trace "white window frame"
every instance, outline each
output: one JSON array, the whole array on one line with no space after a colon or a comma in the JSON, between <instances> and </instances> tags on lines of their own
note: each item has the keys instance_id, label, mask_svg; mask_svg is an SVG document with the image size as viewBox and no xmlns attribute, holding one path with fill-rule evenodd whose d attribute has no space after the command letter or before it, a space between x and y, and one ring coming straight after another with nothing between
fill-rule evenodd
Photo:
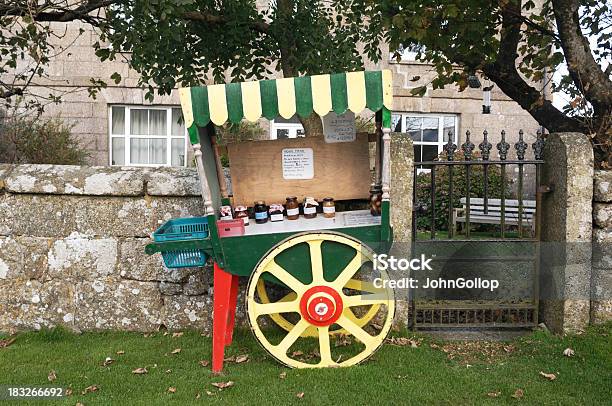
<instances>
[{"instance_id":1,"label":"white window frame","mask_svg":"<svg viewBox=\"0 0 612 406\"><path fill-rule=\"evenodd\" d=\"M297 131L300 130L304 133L304 129L302 125L298 123L276 123L275 120L270 120L270 139L274 140L277 139L277 130L282 130L287 129L289 132L288 138L294 138L303 137L306 135L297 135Z\"/></svg>"},{"instance_id":2,"label":"white window frame","mask_svg":"<svg viewBox=\"0 0 612 406\"><path fill-rule=\"evenodd\" d=\"M108 107L109 159L109 166L116 166L151 167L170 167L172 160L172 140L177 139L182 139L183 143L184 161L182 166L174 166L177 167L187 167L187 133L186 128L182 136L174 136L171 134L172 128L172 109L181 109L181 107L174 105L155 106L135 105L113 104L109 104ZM166 135L134 135L130 134L130 109L161 110L166 112ZM166 164L143 164L131 163L131 150L130 146L132 138L149 139L164 139L167 141L166 150ZM113 134L112 117L113 111L113 107L121 107L125 109L124 126L124 134ZM124 165L113 164L113 138L124 138Z\"/></svg>"},{"instance_id":3,"label":"white window frame","mask_svg":"<svg viewBox=\"0 0 612 406\"><path fill-rule=\"evenodd\" d=\"M447 141L444 141L444 118L449 117L454 118L455 121L453 143L458 146L458 137L460 116L457 114L442 113L438 114L432 113L421 113L399 112L393 112L391 117L400 115L401 132L407 135L406 126L406 118L425 118L429 117L434 118L438 118L438 141L435 142L431 141L413 141L414 145L429 145L438 147L438 156L443 152L443 148ZM418 168L417 173L425 172L426 173L430 172L430 169ZM414 162L419 162L421 158L414 157Z\"/></svg>"}]
</instances>

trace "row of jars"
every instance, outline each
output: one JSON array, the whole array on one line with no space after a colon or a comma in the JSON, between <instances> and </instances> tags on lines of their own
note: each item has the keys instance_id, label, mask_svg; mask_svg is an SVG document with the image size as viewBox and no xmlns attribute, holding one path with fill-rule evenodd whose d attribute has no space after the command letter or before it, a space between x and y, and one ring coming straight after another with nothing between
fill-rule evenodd
<instances>
[{"instance_id":1,"label":"row of jars","mask_svg":"<svg viewBox=\"0 0 612 406\"><path fill-rule=\"evenodd\" d=\"M287 197L284 205L278 203L267 205L265 201L255 201L253 207L253 217L257 224L263 224L269 221L274 222L283 221L286 214L287 220L297 220L300 215L300 205L296 197ZM305 219L312 219L317 217L317 213L319 206L325 218L335 218L335 203L333 197L325 197L320 204L312 197L306 197L302 204L302 214ZM220 209L220 220L228 220L242 218L245 226L249 225L249 213L247 207L238 205L232 210L231 206L222 206Z\"/></svg>"}]
</instances>

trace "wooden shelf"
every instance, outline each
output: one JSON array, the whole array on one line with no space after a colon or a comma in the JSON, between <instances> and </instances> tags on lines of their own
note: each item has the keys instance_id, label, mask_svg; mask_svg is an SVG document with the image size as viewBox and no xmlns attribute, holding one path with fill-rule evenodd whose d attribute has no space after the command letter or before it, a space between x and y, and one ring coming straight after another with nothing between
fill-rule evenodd
<instances>
[{"instance_id":1,"label":"wooden shelf","mask_svg":"<svg viewBox=\"0 0 612 406\"><path fill-rule=\"evenodd\" d=\"M264 224L257 224L254 219L250 219L250 225L245 227L245 232L244 236L281 233L292 233L308 231L331 230L353 227L372 226L376 226L381 224L381 216L372 216L368 210L357 210L355 211L337 212L335 217L329 219L318 213L317 217L312 219L307 219L302 216L297 220L289 220L285 217L282 222L268 222Z\"/></svg>"}]
</instances>

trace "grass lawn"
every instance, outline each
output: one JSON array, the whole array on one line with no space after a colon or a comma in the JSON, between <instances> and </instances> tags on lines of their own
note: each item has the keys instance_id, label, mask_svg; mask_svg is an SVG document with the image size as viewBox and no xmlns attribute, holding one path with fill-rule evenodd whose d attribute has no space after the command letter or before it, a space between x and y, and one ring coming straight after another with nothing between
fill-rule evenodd
<instances>
[{"instance_id":1,"label":"grass lawn","mask_svg":"<svg viewBox=\"0 0 612 406\"><path fill-rule=\"evenodd\" d=\"M228 356L248 354L249 362L228 362L222 376L211 375L210 367L201 367L199 360L210 360L211 339L192 331L178 337L160 332L149 335L121 332L73 334L58 330L19 334L12 345L0 349L0 385L41 386L53 385L72 388L72 396L60 400L39 402L43 404L152 404L209 402L227 404L284 404L288 403L323 404L487 404L507 403L587 405L609 404L612 394L612 324L591 329L579 336L559 337L540 331L512 342L477 342L465 343L436 341L421 335L411 335L418 347L387 344L363 365L349 368L318 370L290 370L278 364L263 351L249 331L238 331L234 343L228 350ZM231 381L236 384L223 390L216 389L211 383ZM540 371L555 374L557 379L551 381L540 375ZM563 350L569 347L576 351L573 357L563 356ZM148 373L140 375L132 374L133 369L146 367ZM82 395L83 390L94 384L99 389ZM109 366L102 365L107 356L115 360ZM57 378L51 383L47 378L53 369ZM512 397L518 389L523 390L523 396ZM167 391L171 387L176 389L174 393ZM304 392L302 399L296 395Z\"/></svg>"}]
</instances>

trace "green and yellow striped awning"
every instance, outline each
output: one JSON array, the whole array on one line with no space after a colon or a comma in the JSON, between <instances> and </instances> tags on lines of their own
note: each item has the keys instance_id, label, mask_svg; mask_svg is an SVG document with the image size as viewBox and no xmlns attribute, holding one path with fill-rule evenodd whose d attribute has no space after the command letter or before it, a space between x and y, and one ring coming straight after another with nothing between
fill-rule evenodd
<instances>
[{"instance_id":1,"label":"green and yellow striped awning","mask_svg":"<svg viewBox=\"0 0 612 406\"><path fill-rule=\"evenodd\" d=\"M244 119L254 122L263 117L271 120L280 117L288 119L297 114L301 117L307 117L314 111L322 117L332 111L339 115L349 110L356 114L367 108L375 112L383 109L386 113L383 121L389 117L393 102L392 87L392 75L390 69L381 71L363 71L246 82L184 88L179 89L184 118L193 144L198 142L197 127L204 127L210 122L220 126L227 122L238 123Z\"/></svg>"}]
</instances>

